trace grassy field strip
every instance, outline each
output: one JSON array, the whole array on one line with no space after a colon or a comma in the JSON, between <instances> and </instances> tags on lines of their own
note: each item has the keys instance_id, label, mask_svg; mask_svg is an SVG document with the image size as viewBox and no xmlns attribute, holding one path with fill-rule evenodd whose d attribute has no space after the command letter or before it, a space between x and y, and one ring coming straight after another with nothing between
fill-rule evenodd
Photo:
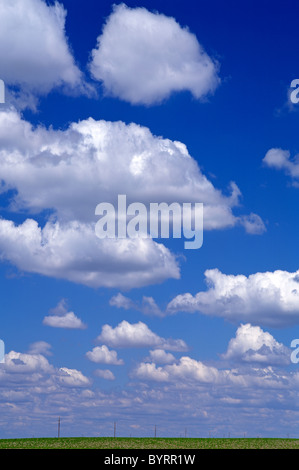
<instances>
[{"instance_id":1,"label":"grassy field strip","mask_svg":"<svg viewBox=\"0 0 299 470\"><path fill-rule=\"evenodd\" d=\"M19 439L0 439L0 449L299 449L299 439L261 438L106 438L102 437L96 438L77 438L41 438Z\"/></svg>"}]
</instances>

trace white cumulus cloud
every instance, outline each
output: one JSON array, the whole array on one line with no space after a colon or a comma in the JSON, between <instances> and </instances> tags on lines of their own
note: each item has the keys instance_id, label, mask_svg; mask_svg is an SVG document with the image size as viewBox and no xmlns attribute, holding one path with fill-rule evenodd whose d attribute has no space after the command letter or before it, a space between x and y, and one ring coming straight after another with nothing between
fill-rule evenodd
<instances>
[{"instance_id":1,"label":"white cumulus cloud","mask_svg":"<svg viewBox=\"0 0 299 470\"><path fill-rule=\"evenodd\" d=\"M204 229L232 227L240 222L239 218L233 215L232 210L239 202L240 191L234 182L230 187L230 194L226 196L210 182L200 169L197 163L191 156L183 143L174 141L153 135L148 128L132 123L127 125L123 122L96 121L91 118L72 124L64 131L49 129L42 126L34 127L13 109L0 111L1 193L13 188L17 192L12 198L10 208L16 210L24 210L36 213L45 210L52 210L60 221L77 220L83 222L96 222L95 209L100 202L111 202L117 206L117 195L122 194L127 196L127 204L137 201L143 203L147 206L154 201L170 203L199 202L204 203Z\"/></svg>"},{"instance_id":2,"label":"white cumulus cloud","mask_svg":"<svg viewBox=\"0 0 299 470\"><path fill-rule=\"evenodd\" d=\"M115 380L115 376L112 371L111 371L108 369L102 370L104 369L97 369L96 371L95 369L94 375L98 377L103 378L103 379L112 381Z\"/></svg>"},{"instance_id":3,"label":"white cumulus cloud","mask_svg":"<svg viewBox=\"0 0 299 470\"><path fill-rule=\"evenodd\" d=\"M56 87L64 87L69 90L82 92L85 87L82 73L76 64L71 52L65 30L66 9L58 1L49 6L44 0L9 0L0 0L0 16L1 20L0 41L0 52L1 76L11 93L10 87L13 86L15 97L24 102L32 103L32 95L39 95L46 94Z\"/></svg>"},{"instance_id":4,"label":"white cumulus cloud","mask_svg":"<svg viewBox=\"0 0 299 470\"><path fill-rule=\"evenodd\" d=\"M122 359L118 359L117 354L117 352L113 350L109 350L109 348L105 345L101 345L103 346L97 346L92 349L93 350L86 353L86 357L91 361L97 363L116 365L121 365L125 363Z\"/></svg>"},{"instance_id":5,"label":"white cumulus cloud","mask_svg":"<svg viewBox=\"0 0 299 470\"><path fill-rule=\"evenodd\" d=\"M211 269L204 272L209 289L205 291L199 292L195 295L188 293L176 296L168 305L167 310L170 314L179 311L193 312L197 311L209 315L222 317L235 322L247 322L276 327L283 327L298 324L299 320L299 272L290 272L279 270L272 272L259 272L248 276L242 275L230 275L224 274L217 269Z\"/></svg>"},{"instance_id":6,"label":"white cumulus cloud","mask_svg":"<svg viewBox=\"0 0 299 470\"><path fill-rule=\"evenodd\" d=\"M65 300L60 301L56 308L52 310L50 315L44 317L43 324L49 326L58 328L75 329L85 329L86 325L72 312L67 310L65 304Z\"/></svg>"},{"instance_id":7,"label":"white cumulus cloud","mask_svg":"<svg viewBox=\"0 0 299 470\"><path fill-rule=\"evenodd\" d=\"M35 220L27 219L23 224L17 225L8 220L0 220L0 259L8 261L16 266L19 270L67 280L93 287L113 287L132 288L161 282L170 277L179 278L179 269L175 258L165 246L154 242L150 239L124 240L97 239L92 226L76 222L71 222L64 225L49 222L41 229ZM67 321L75 320L73 315L68 315ZM60 323L65 317L55 318Z\"/></svg>"},{"instance_id":8,"label":"white cumulus cloud","mask_svg":"<svg viewBox=\"0 0 299 470\"><path fill-rule=\"evenodd\" d=\"M132 376L137 377L142 380L152 380L160 382L178 382L182 381L183 383L188 382L212 383L225 382L227 378L225 371L220 371L216 368L211 366L207 366L203 363L187 356L182 356L177 364L173 364L157 367L155 363L141 362L132 372Z\"/></svg>"},{"instance_id":9,"label":"white cumulus cloud","mask_svg":"<svg viewBox=\"0 0 299 470\"><path fill-rule=\"evenodd\" d=\"M0 166L1 178L0 193L8 195L8 210L32 216L18 225L10 220L0 219L0 247L1 259L9 262L21 270L64 279L94 287L100 286L126 288L139 287L162 282L169 278L179 279L180 275L177 259L165 246L150 239L98 239L95 234L96 217L95 208L101 202L112 202L116 208L118 194L127 195L127 203L138 201L144 203L147 208L152 201L162 201L167 203L202 202L204 206L204 229L216 229L235 226L245 222L233 214L233 207L237 205L240 193L236 185L232 182L230 195L226 196L210 182L190 155L184 144L155 136L147 128L134 124L127 125L122 122L96 121L92 118L72 124L65 131L49 129L42 126L34 127L12 108L0 111ZM142 304L142 311L160 316L159 309L152 298L144 297ZM50 214L42 227L34 219L34 215L46 212ZM251 222L248 231L253 232L255 222Z\"/></svg>"},{"instance_id":10,"label":"white cumulus cloud","mask_svg":"<svg viewBox=\"0 0 299 470\"><path fill-rule=\"evenodd\" d=\"M279 148L271 148L266 154L262 162L269 167L274 168L278 170L283 170L287 175L291 176L294 180L298 180L299 176L299 155L295 155L292 159L291 156L290 151Z\"/></svg>"},{"instance_id":11,"label":"white cumulus cloud","mask_svg":"<svg viewBox=\"0 0 299 470\"><path fill-rule=\"evenodd\" d=\"M130 309L139 311L146 315L159 316L161 317L165 315L158 306L153 298L147 296L143 296L141 303L135 302L129 298L120 293L112 297L109 302L111 306L114 306L118 308L122 308L126 310Z\"/></svg>"},{"instance_id":12,"label":"white cumulus cloud","mask_svg":"<svg viewBox=\"0 0 299 470\"><path fill-rule=\"evenodd\" d=\"M51 356L52 354L51 349L51 345L48 343L44 341L36 341L30 345L28 352L28 354L34 355L36 354L40 354L44 356Z\"/></svg>"},{"instance_id":13,"label":"white cumulus cloud","mask_svg":"<svg viewBox=\"0 0 299 470\"><path fill-rule=\"evenodd\" d=\"M43 324L47 325L48 326L59 328L74 329L81 329L85 328L85 326L81 320L73 313L75 312L68 312L62 316L58 316L52 315L44 317Z\"/></svg>"},{"instance_id":14,"label":"white cumulus cloud","mask_svg":"<svg viewBox=\"0 0 299 470\"><path fill-rule=\"evenodd\" d=\"M70 387L84 387L89 386L91 382L89 378L88 378L80 371L76 369L70 369L66 367L61 367L58 371L57 378L58 382L63 386Z\"/></svg>"},{"instance_id":15,"label":"white cumulus cloud","mask_svg":"<svg viewBox=\"0 0 299 470\"><path fill-rule=\"evenodd\" d=\"M230 340L226 353L222 355L223 359L232 359L238 361L253 363L256 362L261 364L263 363L269 365L286 364L290 363L290 350L281 343L278 343L272 335L268 332L263 331L259 326L253 326L250 324L242 324L237 330L235 337Z\"/></svg>"},{"instance_id":16,"label":"white cumulus cloud","mask_svg":"<svg viewBox=\"0 0 299 470\"><path fill-rule=\"evenodd\" d=\"M11 350L8 354L5 355L5 369L8 373L19 374L32 374L36 372L51 373L55 370L53 368L49 363L47 359L41 354L36 354L22 353Z\"/></svg>"},{"instance_id":17,"label":"white cumulus cloud","mask_svg":"<svg viewBox=\"0 0 299 470\"><path fill-rule=\"evenodd\" d=\"M90 70L93 77L102 82L107 93L134 104L143 104L148 105L160 102L174 92L189 90L195 98L200 98L214 91L220 82L218 74L218 63L209 57L194 35L186 28L182 28L175 19L161 14L151 12L144 8L130 8L122 4L114 7L112 12L104 26L102 34L98 38L96 47L92 52L92 58L90 64Z\"/></svg>"},{"instance_id":18,"label":"white cumulus cloud","mask_svg":"<svg viewBox=\"0 0 299 470\"><path fill-rule=\"evenodd\" d=\"M170 364L176 361L176 359L173 354L169 353L168 353L162 349L155 349L149 351L150 354L149 359L150 361L155 363L158 364Z\"/></svg>"},{"instance_id":19,"label":"white cumulus cloud","mask_svg":"<svg viewBox=\"0 0 299 470\"><path fill-rule=\"evenodd\" d=\"M103 325L101 333L97 338L98 341L107 344L112 347L125 348L133 348L154 347L168 350L179 351L184 351L188 349L186 343L180 339L166 339L159 336L148 328L149 327L143 322L132 324L124 320L114 328L107 324Z\"/></svg>"}]
</instances>

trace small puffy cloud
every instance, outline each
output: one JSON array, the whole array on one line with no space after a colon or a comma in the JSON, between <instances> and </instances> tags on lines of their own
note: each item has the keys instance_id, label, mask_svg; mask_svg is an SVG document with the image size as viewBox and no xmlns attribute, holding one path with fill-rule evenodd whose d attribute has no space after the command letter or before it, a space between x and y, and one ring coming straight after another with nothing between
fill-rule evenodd
<instances>
[{"instance_id":1,"label":"small puffy cloud","mask_svg":"<svg viewBox=\"0 0 299 470\"><path fill-rule=\"evenodd\" d=\"M75 369L71 369L64 367L63 367L59 369L58 373L57 378L59 382L62 386L73 387L85 387L89 385L90 385L90 379L89 379L85 376L84 376L82 372Z\"/></svg>"},{"instance_id":2,"label":"small puffy cloud","mask_svg":"<svg viewBox=\"0 0 299 470\"><path fill-rule=\"evenodd\" d=\"M292 159L289 150L284 150L280 148L271 148L266 154L263 160L263 163L268 166L276 169L285 171L286 174L290 176L295 180L299 178L299 155L297 155Z\"/></svg>"},{"instance_id":3,"label":"small puffy cloud","mask_svg":"<svg viewBox=\"0 0 299 470\"><path fill-rule=\"evenodd\" d=\"M169 380L169 376L168 372L161 367L157 367L155 363L142 362L136 367L132 373L132 376L141 380L151 380L159 382L166 382Z\"/></svg>"},{"instance_id":4,"label":"small puffy cloud","mask_svg":"<svg viewBox=\"0 0 299 470\"><path fill-rule=\"evenodd\" d=\"M246 322L275 327L283 327L299 324L299 271L293 273L280 270L272 272L256 273L249 276L241 275L227 275L222 273L216 268L205 271L206 282L209 287L207 291L199 292L195 296L189 293L176 296L167 306L168 313L174 313L179 311L194 312L198 311L204 314L221 317L234 322Z\"/></svg>"},{"instance_id":5,"label":"small puffy cloud","mask_svg":"<svg viewBox=\"0 0 299 470\"><path fill-rule=\"evenodd\" d=\"M168 353L162 349L155 349L149 351L150 357L149 355L149 360L157 364L170 364L176 361L176 358L170 353Z\"/></svg>"},{"instance_id":6,"label":"small puffy cloud","mask_svg":"<svg viewBox=\"0 0 299 470\"><path fill-rule=\"evenodd\" d=\"M117 358L117 352L109 349L106 345L101 345L103 346L98 346L93 348L92 351L88 351L85 356L91 361L97 363L116 365L120 365L125 364L123 360Z\"/></svg>"},{"instance_id":7,"label":"small puffy cloud","mask_svg":"<svg viewBox=\"0 0 299 470\"><path fill-rule=\"evenodd\" d=\"M143 362L137 365L137 367L133 370L132 375L142 380L152 380L160 382L177 382L181 381L186 382L192 381L203 383L215 383L226 380L226 376L225 371L219 371L216 367L207 366L200 361L197 361L187 356L182 356L177 364L166 365L157 367L155 363L151 363Z\"/></svg>"},{"instance_id":8,"label":"small puffy cloud","mask_svg":"<svg viewBox=\"0 0 299 470\"><path fill-rule=\"evenodd\" d=\"M199 382L208 383L218 382L222 377L223 371L218 371L216 367L208 366L201 362L187 356L182 356L179 361L178 364L174 364L165 366L165 367L169 374L170 378L177 380L195 380Z\"/></svg>"},{"instance_id":9,"label":"small puffy cloud","mask_svg":"<svg viewBox=\"0 0 299 470\"><path fill-rule=\"evenodd\" d=\"M160 309L153 298L154 297L143 296L142 300L141 311L143 314L148 315L159 316L163 316L164 314Z\"/></svg>"},{"instance_id":10,"label":"small puffy cloud","mask_svg":"<svg viewBox=\"0 0 299 470\"><path fill-rule=\"evenodd\" d=\"M45 316L43 320L43 324L49 326L58 328L75 329L85 329L86 325L72 312L68 312L65 306L65 301L63 300L59 302L56 308L51 311L51 315Z\"/></svg>"},{"instance_id":11,"label":"small puffy cloud","mask_svg":"<svg viewBox=\"0 0 299 470\"><path fill-rule=\"evenodd\" d=\"M77 66L70 50L65 31L66 12L62 4L58 2L50 6L44 0L12 0L8 2L4 0L0 0L0 15L1 19L0 46L1 77L8 87L15 87L10 91L19 102L28 103L32 102L32 95L39 95L46 94L56 87L64 87L69 90L82 92L85 88L82 73Z\"/></svg>"},{"instance_id":12,"label":"small puffy cloud","mask_svg":"<svg viewBox=\"0 0 299 470\"><path fill-rule=\"evenodd\" d=\"M272 365L290 364L290 350L281 343L278 343L272 335L268 332L263 331L259 326L253 326L249 324L242 324L237 330L235 337L230 340L227 350L222 356L223 359L245 362Z\"/></svg>"},{"instance_id":13,"label":"small puffy cloud","mask_svg":"<svg viewBox=\"0 0 299 470\"><path fill-rule=\"evenodd\" d=\"M101 333L97 338L98 341L107 344L112 347L125 348L137 348L154 347L168 350L179 351L184 351L188 349L186 343L180 339L166 339L159 336L150 330L146 324L142 322L131 324L124 320L114 328L108 324L103 325Z\"/></svg>"},{"instance_id":14,"label":"small puffy cloud","mask_svg":"<svg viewBox=\"0 0 299 470\"><path fill-rule=\"evenodd\" d=\"M52 315L50 316L46 316L43 321L43 324L49 326L57 328L76 329L83 329L86 327L85 326L81 320L73 313L75 312L68 312L62 316L56 316Z\"/></svg>"},{"instance_id":15,"label":"small puffy cloud","mask_svg":"<svg viewBox=\"0 0 299 470\"><path fill-rule=\"evenodd\" d=\"M109 302L111 306L114 306L118 308L122 308L126 310L130 309L139 311L146 315L159 316L161 317L165 315L160 309L152 297L144 296L142 298L142 303L135 302L129 298L118 292L118 294L112 297Z\"/></svg>"},{"instance_id":16,"label":"small puffy cloud","mask_svg":"<svg viewBox=\"0 0 299 470\"><path fill-rule=\"evenodd\" d=\"M39 354L46 356L51 356L52 354L51 349L51 345L48 343L44 341L38 341L33 343L32 343L29 348L28 353L32 355Z\"/></svg>"},{"instance_id":17,"label":"small puffy cloud","mask_svg":"<svg viewBox=\"0 0 299 470\"><path fill-rule=\"evenodd\" d=\"M256 235L262 234L266 231L266 227L263 221L260 216L254 213L251 213L251 214L243 216L240 217L240 224L244 227L246 232L250 234L258 234Z\"/></svg>"},{"instance_id":18,"label":"small puffy cloud","mask_svg":"<svg viewBox=\"0 0 299 470\"><path fill-rule=\"evenodd\" d=\"M114 7L113 11L107 20L102 33L98 38L96 47L92 52L90 70L93 78L102 82L106 93L134 104L142 104L149 105L160 102L169 97L171 93L186 90L190 91L195 98L199 99L214 91L220 82L218 75L218 63L209 57L197 40L196 36L187 29L180 26L175 19L158 13L152 13L144 8L130 8L122 4Z\"/></svg>"},{"instance_id":19,"label":"small puffy cloud","mask_svg":"<svg viewBox=\"0 0 299 470\"><path fill-rule=\"evenodd\" d=\"M49 373L53 372L53 367L49 363L47 359L41 354L33 354L11 351L5 355L5 371L16 374L31 374L37 372Z\"/></svg>"},{"instance_id":20,"label":"small puffy cloud","mask_svg":"<svg viewBox=\"0 0 299 470\"><path fill-rule=\"evenodd\" d=\"M109 304L118 308L122 308L126 310L133 309L135 309L136 305L135 305L134 301L120 293L117 294L110 299Z\"/></svg>"},{"instance_id":21,"label":"small puffy cloud","mask_svg":"<svg viewBox=\"0 0 299 470\"><path fill-rule=\"evenodd\" d=\"M112 381L115 380L115 375L110 370L106 369L105 370L101 369L98 369L94 371L94 375L97 377L103 378L103 379Z\"/></svg>"},{"instance_id":22,"label":"small puffy cloud","mask_svg":"<svg viewBox=\"0 0 299 470\"><path fill-rule=\"evenodd\" d=\"M67 300L63 298L63 299L60 300L56 306L49 311L52 315L61 316L65 315L66 312L67 314Z\"/></svg>"}]
</instances>

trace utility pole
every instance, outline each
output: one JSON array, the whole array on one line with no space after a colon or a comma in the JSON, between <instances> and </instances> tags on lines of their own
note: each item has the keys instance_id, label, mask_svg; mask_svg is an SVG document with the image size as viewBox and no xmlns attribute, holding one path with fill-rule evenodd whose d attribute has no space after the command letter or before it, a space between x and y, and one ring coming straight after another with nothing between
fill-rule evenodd
<instances>
[{"instance_id":1,"label":"utility pole","mask_svg":"<svg viewBox=\"0 0 299 470\"><path fill-rule=\"evenodd\" d=\"M60 416L58 419L58 438L60 438Z\"/></svg>"}]
</instances>

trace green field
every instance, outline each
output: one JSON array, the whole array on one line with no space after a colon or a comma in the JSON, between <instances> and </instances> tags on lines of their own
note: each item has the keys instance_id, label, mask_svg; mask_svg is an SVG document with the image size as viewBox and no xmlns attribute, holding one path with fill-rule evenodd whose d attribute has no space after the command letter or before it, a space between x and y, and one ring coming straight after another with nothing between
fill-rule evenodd
<instances>
[{"instance_id":1,"label":"green field","mask_svg":"<svg viewBox=\"0 0 299 470\"><path fill-rule=\"evenodd\" d=\"M101 437L99 438L41 438L19 439L0 439L0 449L299 449L299 439L261 438L107 438Z\"/></svg>"}]
</instances>

